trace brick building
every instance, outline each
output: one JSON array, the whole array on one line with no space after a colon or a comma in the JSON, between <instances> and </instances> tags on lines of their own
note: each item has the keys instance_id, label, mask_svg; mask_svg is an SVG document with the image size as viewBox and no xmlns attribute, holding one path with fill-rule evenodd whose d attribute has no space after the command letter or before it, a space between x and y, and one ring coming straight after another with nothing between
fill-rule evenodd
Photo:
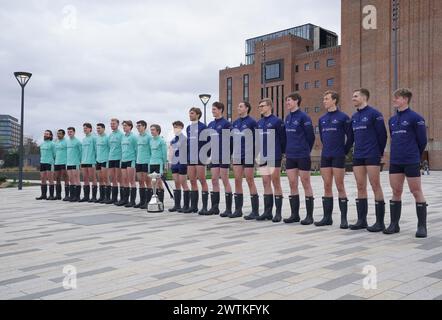
<instances>
[{"instance_id":1,"label":"brick building","mask_svg":"<svg viewBox=\"0 0 442 320\"><path fill-rule=\"evenodd\" d=\"M226 119L231 120L237 118L236 107L243 100L250 102L253 108L251 115L256 118L260 118L257 106L261 98L266 97L272 98L274 105L274 114L283 119L287 113L283 97L296 90L303 96L302 110L306 111L312 118L316 131L319 117L324 111L322 107L323 93L327 90L340 91L340 49L338 45L338 36L334 33L311 24L309 24L289 29L246 40L246 64L237 67L220 70L219 79L219 98L226 106ZM320 148L319 136L311 156L316 163L319 158Z\"/></svg>"}]
</instances>

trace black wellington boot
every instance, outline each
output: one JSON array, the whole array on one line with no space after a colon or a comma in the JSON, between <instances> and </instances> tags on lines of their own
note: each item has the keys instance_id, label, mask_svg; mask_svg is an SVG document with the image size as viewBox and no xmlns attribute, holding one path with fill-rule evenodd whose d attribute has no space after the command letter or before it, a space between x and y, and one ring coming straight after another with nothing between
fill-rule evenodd
<instances>
[{"instance_id":1,"label":"black wellington boot","mask_svg":"<svg viewBox=\"0 0 442 320\"><path fill-rule=\"evenodd\" d=\"M94 202L96 203L100 203L105 199L106 191L106 187L102 185L100 185L99 188L100 197Z\"/></svg>"},{"instance_id":2,"label":"black wellington boot","mask_svg":"<svg viewBox=\"0 0 442 320\"><path fill-rule=\"evenodd\" d=\"M49 198L48 196L47 200L52 200L50 201L56 200L54 196L54 194L55 186L53 185L49 185Z\"/></svg>"},{"instance_id":3,"label":"black wellington boot","mask_svg":"<svg viewBox=\"0 0 442 320\"><path fill-rule=\"evenodd\" d=\"M235 206L235 211L228 217L233 218L239 218L243 216L242 208L243 206L243 194L235 194L234 198Z\"/></svg>"},{"instance_id":4,"label":"black wellington boot","mask_svg":"<svg viewBox=\"0 0 442 320\"><path fill-rule=\"evenodd\" d=\"M208 192L202 191L202 203L203 207L202 208L198 213L200 215L209 215L209 213L207 208L208 204L208 200L209 194Z\"/></svg>"},{"instance_id":5,"label":"black wellington boot","mask_svg":"<svg viewBox=\"0 0 442 320\"><path fill-rule=\"evenodd\" d=\"M402 202L400 201L392 201L391 199L390 204L390 217L391 221L389 227L384 230L383 231L384 234L389 234L387 235L398 233L400 232L400 228L399 223L401 215Z\"/></svg>"},{"instance_id":6,"label":"black wellington boot","mask_svg":"<svg viewBox=\"0 0 442 320\"><path fill-rule=\"evenodd\" d=\"M130 188L128 187L123 187L125 188L120 188L120 201L115 205L122 207L120 206L124 206L129 203Z\"/></svg>"},{"instance_id":7,"label":"black wellington boot","mask_svg":"<svg viewBox=\"0 0 442 320\"><path fill-rule=\"evenodd\" d=\"M69 201L70 195L70 185L66 185L65 183L65 198L64 196L63 201Z\"/></svg>"},{"instance_id":8,"label":"black wellington boot","mask_svg":"<svg viewBox=\"0 0 442 320\"><path fill-rule=\"evenodd\" d=\"M146 193L146 201L141 207L140 205L140 209L145 210L147 209L148 205L152 198L153 194L153 189L151 188L147 188Z\"/></svg>"},{"instance_id":9,"label":"black wellington boot","mask_svg":"<svg viewBox=\"0 0 442 320\"><path fill-rule=\"evenodd\" d=\"M348 229L347 213L348 211L348 199L346 198L339 198L339 206L341 214L341 220L340 229Z\"/></svg>"},{"instance_id":10,"label":"black wellington boot","mask_svg":"<svg viewBox=\"0 0 442 320\"><path fill-rule=\"evenodd\" d=\"M107 204L106 203L111 201L112 187L110 186L105 186L105 195L104 199L99 203L103 204Z\"/></svg>"},{"instance_id":11,"label":"black wellington boot","mask_svg":"<svg viewBox=\"0 0 442 320\"><path fill-rule=\"evenodd\" d=\"M426 238L427 236L427 203L416 203L416 209L418 220L417 230L416 235L417 238Z\"/></svg>"},{"instance_id":12,"label":"black wellington boot","mask_svg":"<svg viewBox=\"0 0 442 320\"><path fill-rule=\"evenodd\" d=\"M219 207L220 197L220 192L211 192L210 196L211 200L211 207L209 211L208 210L209 215L219 215L220 213Z\"/></svg>"},{"instance_id":13,"label":"black wellington boot","mask_svg":"<svg viewBox=\"0 0 442 320\"><path fill-rule=\"evenodd\" d=\"M139 188L139 194L140 202L133 207L136 208L140 208L145 203L147 194L145 193L147 192L146 188Z\"/></svg>"},{"instance_id":14,"label":"black wellington boot","mask_svg":"<svg viewBox=\"0 0 442 320\"><path fill-rule=\"evenodd\" d=\"M318 227L327 226L331 226L333 223L332 217L333 207L333 197L324 197L322 198L323 206L323 218L321 221L313 223Z\"/></svg>"},{"instance_id":15,"label":"black wellington boot","mask_svg":"<svg viewBox=\"0 0 442 320\"><path fill-rule=\"evenodd\" d=\"M137 192L137 188L130 188L130 199L129 203L124 206L127 208L131 208L135 206L136 204L136 198Z\"/></svg>"},{"instance_id":16,"label":"black wellington boot","mask_svg":"<svg viewBox=\"0 0 442 320\"><path fill-rule=\"evenodd\" d=\"M63 201L67 201L72 202L72 200L75 196L76 192L76 186L72 185L69 185L69 190L68 194L67 199L63 199Z\"/></svg>"},{"instance_id":17,"label":"black wellington boot","mask_svg":"<svg viewBox=\"0 0 442 320\"><path fill-rule=\"evenodd\" d=\"M356 199L356 203L358 220L357 221L355 225L350 225L350 229L353 230L357 230L366 229L368 226L367 222L368 206L368 199Z\"/></svg>"},{"instance_id":18,"label":"black wellington boot","mask_svg":"<svg viewBox=\"0 0 442 320\"><path fill-rule=\"evenodd\" d=\"M84 185L83 188L83 198L78 202L88 202L90 198L90 186L88 185Z\"/></svg>"},{"instance_id":19,"label":"black wellington boot","mask_svg":"<svg viewBox=\"0 0 442 320\"><path fill-rule=\"evenodd\" d=\"M249 215L245 216L244 217L245 220L256 220L259 216L259 195L252 195L251 197L251 201L252 211Z\"/></svg>"},{"instance_id":20,"label":"black wellington boot","mask_svg":"<svg viewBox=\"0 0 442 320\"><path fill-rule=\"evenodd\" d=\"M275 216L272 220L272 222L277 223L281 222L282 218L282 210L283 196L281 195L275 195L275 197L274 198L276 211L275 212Z\"/></svg>"},{"instance_id":21,"label":"black wellington boot","mask_svg":"<svg viewBox=\"0 0 442 320\"><path fill-rule=\"evenodd\" d=\"M286 223L288 224L300 222L299 210L300 204L300 199L299 195L292 195L294 196L290 196L289 199L291 210L291 215L288 219L284 219L284 223Z\"/></svg>"},{"instance_id":22,"label":"black wellington boot","mask_svg":"<svg viewBox=\"0 0 442 320\"><path fill-rule=\"evenodd\" d=\"M187 191L183 191L183 206L182 208L177 210L178 212L183 213L189 210L190 198L190 192L188 189Z\"/></svg>"},{"instance_id":23,"label":"black wellington boot","mask_svg":"<svg viewBox=\"0 0 442 320\"><path fill-rule=\"evenodd\" d=\"M178 212L181 208L181 190L174 190L174 207L173 207L167 210L170 212Z\"/></svg>"},{"instance_id":24,"label":"black wellington boot","mask_svg":"<svg viewBox=\"0 0 442 320\"><path fill-rule=\"evenodd\" d=\"M368 232L381 232L386 229L385 228L384 220L385 214L385 203L382 199L382 201L376 201L375 205L376 217L376 221L374 225L367 228Z\"/></svg>"},{"instance_id":25,"label":"black wellington boot","mask_svg":"<svg viewBox=\"0 0 442 320\"><path fill-rule=\"evenodd\" d=\"M62 192L62 188L61 184L56 184L55 189L56 193L55 198L57 200L62 200L62 195L61 197Z\"/></svg>"},{"instance_id":26,"label":"black wellington boot","mask_svg":"<svg viewBox=\"0 0 442 320\"><path fill-rule=\"evenodd\" d=\"M47 191L48 189L46 184L41 184L41 193L40 197L37 197L34 199L39 200L46 200L47 198Z\"/></svg>"},{"instance_id":27,"label":"black wellington boot","mask_svg":"<svg viewBox=\"0 0 442 320\"><path fill-rule=\"evenodd\" d=\"M232 216L232 200L233 196L232 193L225 193L225 198L226 208L224 212L222 213L223 217L227 217L231 218Z\"/></svg>"},{"instance_id":28,"label":"black wellington boot","mask_svg":"<svg viewBox=\"0 0 442 320\"><path fill-rule=\"evenodd\" d=\"M158 189L157 192L158 200L162 203L164 204L164 197L165 193L164 189Z\"/></svg>"},{"instance_id":29,"label":"black wellington boot","mask_svg":"<svg viewBox=\"0 0 442 320\"><path fill-rule=\"evenodd\" d=\"M92 203L98 202L97 201L97 193L98 189L97 185L93 185L92 188L92 198L87 202Z\"/></svg>"},{"instance_id":30,"label":"black wellington boot","mask_svg":"<svg viewBox=\"0 0 442 320\"><path fill-rule=\"evenodd\" d=\"M185 211L183 209L183 213L198 213L198 204L199 192L197 191L190 191L190 207L189 209Z\"/></svg>"},{"instance_id":31,"label":"black wellington boot","mask_svg":"<svg viewBox=\"0 0 442 320\"><path fill-rule=\"evenodd\" d=\"M314 197L307 197L305 198L306 206L306 212L307 210L306 218L303 220L301 222L302 225L310 225L314 223L313 215L314 207Z\"/></svg>"},{"instance_id":32,"label":"black wellington boot","mask_svg":"<svg viewBox=\"0 0 442 320\"><path fill-rule=\"evenodd\" d=\"M273 194L268 194L270 195L264 195L264 210L263 214L256 218L257 222L258 221L272 220L273 218L272 209L273 211Z\"/></svg>"}]
</instances>

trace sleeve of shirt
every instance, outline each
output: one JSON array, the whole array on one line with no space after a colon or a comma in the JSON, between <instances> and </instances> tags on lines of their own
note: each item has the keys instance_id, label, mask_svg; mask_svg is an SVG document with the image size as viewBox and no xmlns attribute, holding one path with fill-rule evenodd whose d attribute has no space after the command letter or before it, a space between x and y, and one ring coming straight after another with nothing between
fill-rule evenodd
<instances>
[{"instance_id":1,"label":"sleeve of shirt","mask_svg":"<svg viewBox=\"0 0 442 320\"><path fill-rule=\"evenodd\" d=\"M421 117L420 117L416 119L415 126L416 138L420 153L422 155L427 145L427 133L425 119Z\"/></svg>"},{"instance_id":2,"label":"sleeve of shirt","mask_svg":"<svg viewBox=\"0 0 442 320\"><path fill-rule=\"evenodd\" d=\"M79 155L79 158L81 162L82 156L82 146L81 142L78 141L77 147Z\"/></svg>"},{"instance_id":3,"label":"sleeve of shirt","mask_svg":"<svg viewBox=\"0 0 442 320\"><path fill-rule=\"evenodd\" d=\"M347 116L345 120L346 121L344 127L346 139L345 150L345 154L347 155L350 151L353 146L354 142L354 138L352 126L352 119Z\"/></svg>"},{"instance_id":4,"label":"sleeve of shirt","mask_svg":"<svg viewBox=\"0 0 442 320\"><path fill-rule=\"evenodd\" d=\"M151 137L148 137L147 144L147 148L146 157L148 165L150 163L151 155L151 149L150 145Z\"/></svg>"},{"instance_id":5,"label":"sleeve of shirt","mask_svg":"<svg viewBox=\"0 0 442 320\"><path fill-rule=\"evenodd\" d=\"M319 130L319 134L321 143L323 143L322 128L322 123L321 119L319 119L318 126Z\"/></svg>"},{"instance_id":6,"label":"sleeve of shirt","mask_svg":"<svg viewBox=\"0 0 442 320\"><path fill-rule=\"evenodd\" d=\"M278 129L278 135L280 138L280 145L282 154L285 154L286 152L286 144L287 140L285 126L283 121L281 120L280 120L277 127Z\"/></svg>"},{"instance_id":7,"label":"sleeve of shirt","mask_svg":"<svg viewBox=\"0 0 442 320\"><path fill-rule=\"evenodd\" d=\"M55 162L56 154L56 147L55 143L52 143L51 149L52 153L52 158Z\"/></svg>"},{"instance_id":8,"label":"sleeve of shirt","mask_svg":"<svg viewBox=\"0 0 442 320\"><path fill-rule=\"evenodd\" d=\"M379 112L375 114L375 128L377 135L377 139L379 148L382 156L384 155L385 148L387 143L387 132L385 124L384 119L381 113L379 113Z\"/></svg>"},{"instance_id":9,"label":"sleeve of shirt","mask_svg":"<svg viewBox=\"0 0 442 320\"><path fill-rule=\"evenodd\" d=\"M306 138L310 148L310 150L312 150L314 145L315 139L315 135L313 125L311 119L308 117L307 116L304 120L304 130Z\"/></svg>"},{"instance_id":10,"label":"sleeve of shirt","mask_svg":"<svg viewBox=\"0 0 442 320\"><path fill-rule=\"evenodd\" d=\"M229 149L230 153L229 156L231 157L233 154L233 135L231 134L233 126L232 127L232 123L228 122L227 121L224 129L228 129L230 134L229 141L230 147L230 151Z\"/></svg>"},{"instance_id":11,"label":"sleeve of shirt","mask_svg":"<svg viewBox=\"0 0 442 320\"><path fill-rule=\"evenodd\" d=\"M138 148L137 144L137 140L136 136L133 136L131 140L132 146L135 151L135 160L137 157Z\"/></svg>"},{"instance_id":12,"label":"sleeve of shirt","mask_svg":"<svg viewBox=\"0 0 442 320\"><path fill-rule=\"evenodd\" d=\"M166 164L167 162L167 145L165 141L163 139L162 144L162 154L163 164Z\"/></svg>"}]
</instances>

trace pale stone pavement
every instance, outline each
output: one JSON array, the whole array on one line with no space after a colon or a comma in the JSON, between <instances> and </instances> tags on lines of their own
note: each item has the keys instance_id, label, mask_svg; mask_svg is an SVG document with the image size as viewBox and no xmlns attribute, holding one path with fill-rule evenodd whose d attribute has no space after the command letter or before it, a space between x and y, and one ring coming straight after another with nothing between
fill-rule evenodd
<instances>
[{"instance_id":1,"label":"pale stone pavement","mask_svg":"<svg viewBox=\"0 0 442 320\"><path fill-rule=\"evenodd\" d=\"M418 239L414 237L417 222L413 200L409 193L405 193L400 234L391 236L360 231L340 230L338 204L335 195L334 226L325 228L243 220L173 213L149 214L142 210L121 208L111 205L41 201L33 200L39 193L39 187L30 187L20 192L14 189L0 189L0 299L294 299L442 299L442 172L433 172L430 176L423 176L424 189L429 205L428 225L429 239ZM351 223L357 219L354 200L356 196L353 175L346 176L349 199L349 219ZM316 197L314 219L319 220L322 214L322 181L320 177L312 177ZM63 283L72 278L67 275L69 266L76 269L76 289L65 289ZM389 220L388 200L391 196L387 173L382 173L382 179L387 203L386 224ZM289 216L288 190L287 178L282 178L285 196L283 209L284 217ZM370 197L369 223L374 223L374 201ZM244 213L250 211L250 202L246 188ZM166 195L166 208L172 207L172 200ZM305 203L301 200L301 215L305 216ZM364 287L364 283L377 285L377 289ZM370 279L363 272L365 267L369 271ZM261 181L257 178L257 184L262 191ZM262 212L263 200L261 195L260 206Z\"/></svg>"}]
</instances>

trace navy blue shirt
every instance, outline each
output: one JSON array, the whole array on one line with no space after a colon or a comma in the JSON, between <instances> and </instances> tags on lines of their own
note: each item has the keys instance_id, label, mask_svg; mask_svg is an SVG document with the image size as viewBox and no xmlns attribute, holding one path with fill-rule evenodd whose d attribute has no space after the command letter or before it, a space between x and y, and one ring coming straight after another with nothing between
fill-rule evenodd
<instances>
[{"instance_id":1,"label":"navy blue shirt","mask_svg":"<svg viewBox=\"0 0 442 320\"><path fill-rule=\"evenodd\" d=\"M198 164L202 160L199 156L200 150L210 141L210 137L205 141L200 141L200 136L203 130L207 129L206 125L200 121L197 123L189 125L186 129L187 137L187 156L188 164Z\"/></svg>"},{"instance_id":2,"label":"navy blue shirt","mask_svg":"<svg viewBox=\"0 0 442 320\"><path fill-rule=\"evenodd\" d=\"M298 110L287 115L285 122L285 128L287 139L286 150L286 154L287 158L293 159L304 158L309 158L312 149L314 145L315 140L315 136L311 118L304 112L299 109Z\"/></svg>"},{"instance_id":3,"label":"navy blue shirt","mask_svg":"<svg viewBox=\"0 0 442 320\"><path fill-rule=\"evenodd\" d=\"M282 154L286 153L285 152L286 142L286 133L284 127L284 122L279 118L272 114L267 117L263 117L258 121L257 126L259 130L260 139L259 139L257 151L261 156L263 158L269 157L273 154L267 149L271 146L268 146L268 139L271 132L270 130L274 130L275 143L274 148L275 148L274 153L275 159L268 159L277 161L282 159Z\"/></svg>"},{"instance_id":4,"label":"navy blue shirt","mask_svg":"<svg viewBox=\"0 0 442 320\"><path fill-rule=\"evenodd\" d=\"M211 148L212 163L218 164L222 163L223 156L223 152L228 152L228 159L230 160L231 151L232 149L232 145L230 135L230 130L232 125L229 121L222 117L213 121L209 123L208 128L216 131L216 133L211 134L211 138L210 140L212 144ZM228 130L229 137L226 141L230 141L228 148L227 147L223 148L223 130ZM213 142L218 138L218 155L212 150L216 146ZM216 157L217 159L213 158Z\"/></svg>"},{"instance_id":5,"label":"navy blue shirt","mask_svg":"<svg viewBox=\"0 0 442 320\"><path fill-rule=\"evenodd\" d=\"M387 132L383 116L381 113L371 106L367 106L361 110L358 110L352 117L352 126L354 138L354 159L380 158L383 156L387 141Z\"/></svg>"},{"instance_id":6,"label":"navy blue shirt","mask_svg":"<svg viewBox=\"0 0 442 320\"><path fill-rule=\"evenodd\" d=\"M419 164L423 153L426 147L427 143L426 125L423 117L409 108L401 112L399 110L389 121L389 129L391 137L391 146L390 163L395 164Z\"/></svg>"},{"instance_id":7,"label":"navy blue shirt","mask_svg":"<svg viewBox=\"0 0 442 320\"><path fill-rule=\"evenodd\" d=\"M170 144L174 152L173 155L172 164L180 164L180 163L184 164L185 160L187 160L187 158L184 154L187 150L187 140L186 136L182 133L178 136L176 136L171 140ZM183 157L183 161L179 161L181 157Z\"/></svg>"},{"instance_id":8,"label":"navy blue shirt","mask_svg":"<svg viewBox=\"0 0 442 320\"><path fill-rule=\"evenodd\" d=\"M247 159L246 154L250 152L251 156L248 156L253 159L255 158L254 148L255 144L255 130L257 127L257 121L248 115L243 118L239 118L233 122L232 129L233 141L234 145L233 152L233 159L243 160ZM246 138L247 132L251 133L251 138ZM240 143L240 148L236 147L235 143ZM250 144L247 142L251 141L248 139L252 139ZM236 150L241 150L238 154ZM245 131L249 129L251 131ZM240 139L237 138L240 137Z\"/></svg>"},{"instance_id":9,"label":"navy blue shirt","mask_svg":"<svg viewBox=\"0 0 442 320\"><path fill-rule=\"evenodd\" d=\"M345 157L351 149L353 142L353 134L351 120L349 116L339 110L328 112L319 118L319 126L320 138L323 146L322 151L322 157Z\"/></svg>"}]
</instances>

